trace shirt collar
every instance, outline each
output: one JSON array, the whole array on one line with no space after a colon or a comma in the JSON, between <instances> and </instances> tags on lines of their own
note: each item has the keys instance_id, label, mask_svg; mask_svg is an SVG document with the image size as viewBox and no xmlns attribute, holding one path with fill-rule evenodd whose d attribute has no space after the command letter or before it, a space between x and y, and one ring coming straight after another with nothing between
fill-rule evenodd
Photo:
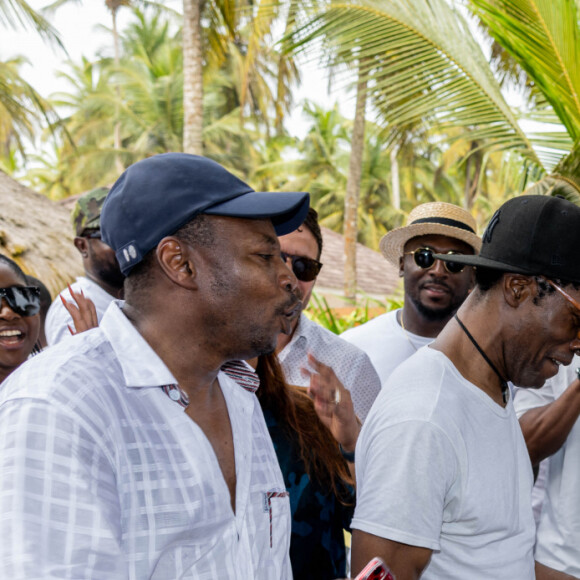
<instances>
[{"instance_id":1,"label":"shirt collar","mask_svg":"<svg viewBox=\"0 0 580 580\"><path fill-rule=\"evenodd\" d=\"M175 378L161 359L123 313L122 309L124 302L120 300L114 300L107 309L100 324L100 329L108 340L122 368L123 376L128 387L157 387L177 383Z\"/></svg>"}]
</instances>

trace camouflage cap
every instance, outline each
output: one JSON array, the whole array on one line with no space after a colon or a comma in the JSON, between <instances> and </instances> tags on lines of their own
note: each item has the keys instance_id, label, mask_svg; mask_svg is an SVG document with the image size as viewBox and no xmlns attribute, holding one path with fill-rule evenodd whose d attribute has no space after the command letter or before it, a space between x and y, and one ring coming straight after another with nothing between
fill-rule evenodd
<instances>
[{"instance_id":1,"label":"camouflage cap","mask_svg":"<svg viewBox=\"0 0 580 580\"><path fill-rule=\"evenodd\" d=\"M72 212L71 217L73 227L77 236L79 236L87 229L100 229L100 216L103 203L108 193L109 188L101 187L82 194L77 200Z\"/></svg>"}]
</instances>

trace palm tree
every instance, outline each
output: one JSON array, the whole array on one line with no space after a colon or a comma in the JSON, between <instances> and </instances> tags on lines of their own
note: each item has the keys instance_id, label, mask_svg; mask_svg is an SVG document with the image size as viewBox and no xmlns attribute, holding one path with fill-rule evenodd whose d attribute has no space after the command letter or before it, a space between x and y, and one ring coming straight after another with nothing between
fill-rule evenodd
<instances>
[{"instance_id":1,"label":"palm tree","mask_svg":"<svg viewBox=\"0 0 580 580\"><path fill-rule=\"evenodd\" d=\"M444 136L468 140L471 145L465 156L467 181L466 200L470 204L477 194L481 176L485 173L482 162L491 151L518 151L528 175L536 177L546 170L551 170L574 145L578 148L578 95L580 91L580 78L577 65L579 53L578 3L565 0L543 3L532 0L473 0L469 2L499 44L516 58L521 67L541 90L534 95L542 111L543 119L558 119L568 129L565 136L550 133L527 135L520 127L517 114L506 102L488 61L470 31L466 20L458 8L460 3L444 0L361 0L352 3L322 2L297 26L288 39L294 49L305 50L323 38L326 46L355 70L363 58L369 62L365 77L368 83L368 96L380 122L389 129L391 142L395 142L410 127L434 127Z\"/></svg>"},{"instance_id":2,"label":"palm tree","mask_svg":"<svg viewBox=\"0 0 580 580\"><path fill-rule=\"evenodd\" d=\"M55 115L38 93L19 74L18 69L26 61L21 57L16 57L6 61L0 61L0 159L4 159L3 168L12 171L16 169L17 164L15 153L17 152L24 156L23 138L32 139L38 121L42 118L47 120L54 119ZM32 29L48 42L62 46L57 32L44 17L32 9L25 0L0 0L0 28L25 29Z\"/></svg>"}]
</instances>

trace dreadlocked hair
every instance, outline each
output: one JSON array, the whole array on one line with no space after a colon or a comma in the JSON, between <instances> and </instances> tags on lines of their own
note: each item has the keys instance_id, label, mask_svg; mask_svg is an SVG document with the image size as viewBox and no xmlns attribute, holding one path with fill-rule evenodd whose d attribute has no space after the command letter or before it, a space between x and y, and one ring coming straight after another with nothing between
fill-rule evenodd
<instances>
[{"instance_id":1,"label":"dreadlocked hair","mask_svg":"<svg viewBox=\"0 0 580 580\"><path fill-rule=\"evenodd\" d=\"M270 410L289 437L297 440L300 457L311 480L316 480L320 486L330 492L344 505L352 505L351 495L354 482L346 462L340 453L338 445L331 432L320 420L314 408L314 404L308 395L298 387L287 384L280 364L275 354L259 356L256 371L260 379L260 387L257 392L261 405Z\"/></svg>"}]
</instances>

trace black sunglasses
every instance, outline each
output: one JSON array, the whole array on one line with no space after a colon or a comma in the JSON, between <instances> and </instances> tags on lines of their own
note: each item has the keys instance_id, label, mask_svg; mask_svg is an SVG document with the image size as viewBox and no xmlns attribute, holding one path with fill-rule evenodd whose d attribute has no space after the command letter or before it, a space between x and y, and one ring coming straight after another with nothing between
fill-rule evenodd
<instances>
[{"instance_id":1,"label":"black sunglasses","mask_svg":"<svg viewBox=\"0 0 580 580\"><path fill-rule=\"evenodd\" d=\"M80 237L83 237L89 239L98 239L100 240L102 238L100 230L86 230L86 231L82 233Z\"/></svg>"},{"instance_id":2,"label":"black sunglasses","mask_svg":"<svg viewBox=\"0 0 580 580\"><path fill-rule=\"evenodd\" d=\"M436 259L434 256L435 253L439 253L430 248L426 247L424 248L419 248L411 252L407 252L403 255L413 255L416 265L423 269L429 269L434 266ZM444 267L449 273L454 274L460 273L465 267L465 265L456 262L448 261L443 261ZM449 251L445 255L456 255L460 254L459 252Z\"/></svg>"},{"instance_id":3,"label":"black sunglasses","mask_svg":"<svg viewBox=\"0 0 580 580\"><path fill-rule=\"evenodd\" d=\"M308 282L314 280L319 273L323 264L316 260L310 258L288 254L284 252L281 252L282 260L285 262L291 258L292 270L297 279L304 282Z\"/></svg>"},{"instance_id":4,"label":"black sunglasses","mask_svg":"<svg viewBox=\"0 0 580 580\"><path fill-rule=\"evenodd\" d=\"M12 311L17 314L23 317L33 316L39 313L40 309L40 291L38 287L30 286L10 286L12 287L0 288L0 301L3 297Z\"/></svg>"}]
</instances>

